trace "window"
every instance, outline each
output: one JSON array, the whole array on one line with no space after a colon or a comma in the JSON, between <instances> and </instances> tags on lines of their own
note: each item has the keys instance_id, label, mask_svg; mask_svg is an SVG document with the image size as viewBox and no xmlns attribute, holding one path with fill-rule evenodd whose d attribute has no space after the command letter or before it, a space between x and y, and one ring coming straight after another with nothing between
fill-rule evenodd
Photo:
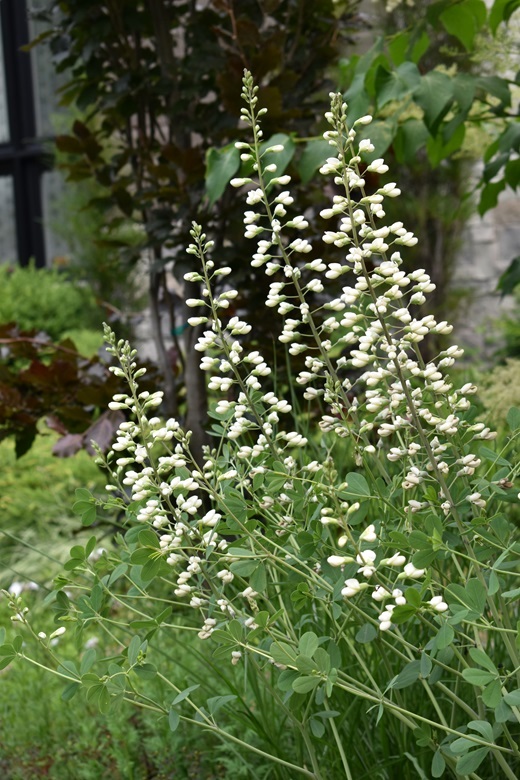
<instances>
[{"instance_id":1,"label":"window","mask_svg":"<svg viewBox=\"0 0 520 780\"><path fill-rule=\"evenodd\" d=\"M17 261L26 266L33 258L37 266L44 266L52 257L54 247L51 230L45 222L46 215L52 211L48 203L42 202L42 183L49 175L50 156L46 150L46 142L51 134L50 116L56 108L54 95L56 83L50 58L44 46L38 47L29 53L20 49L38 33L30 19L27 0L1 0L0 5L0 262ZM39 5L33 0L32 7Z\"/></svg>"}]
</instances>

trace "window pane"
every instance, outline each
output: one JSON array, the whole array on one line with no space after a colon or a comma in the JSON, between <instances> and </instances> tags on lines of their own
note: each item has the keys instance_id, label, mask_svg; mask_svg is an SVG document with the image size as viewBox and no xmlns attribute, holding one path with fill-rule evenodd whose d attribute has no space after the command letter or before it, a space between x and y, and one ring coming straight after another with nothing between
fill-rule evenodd
<instances>
[{"instance_id":1,"label":"window pane","mask_svg":"<svg viewBox=\"0 0 520 780\"><path fill-rule=\"evenodd\" d=\"M9 262L13 263L17 262L17 250L15 226L14 190L12 177L4 176L0 178L0 262L4 263Z\"/></svg>"},{"instance_id":2,"label":"window pane","mask_svg":"<svg viewBox=\"0 0 520 780\"><path fill-rule=\"evenodd\" d=\"M56 91L66 80L66 76L62 74L56 74L54 68L48 44L45 41L31 49L31 58L35 105L36 127L37 137L53 135L56 131L53 120L54 116L62 110L58 106L59 96L56 95ZM47 28L47 24L34 20L30 12L29 17L29 37L32 41ZM48 0L31 0L27 3L31 12L41 10L48 6Z\"/></svg>"},{"instance_id":3,"label":"window pane","mask_svg":"<svg viewBox=\"0 0 520 780\"><path fill-rule=\"evenodd\" d=\"M0 20L0 143L4 143L9 140L10 135L9 130L6 89L5 80L4 61L3 44L1 32L1 18Z\"/></svg>"},{"instance_id":4,"label":"window pane","mask_svg":"<svg viewBox=\"0 0 520 780\"><path fill-rule=\"evenodd\" d=\"M50 266L57 262L60 264L61 259L67 256L70 251L64 238L60 235L59 226L62 218L61 214L62 210L61 205L65 196L63 177L58 170L43 173L42 182L43 223L45 244L46 264Z\"/></svg>"}]
</instances>

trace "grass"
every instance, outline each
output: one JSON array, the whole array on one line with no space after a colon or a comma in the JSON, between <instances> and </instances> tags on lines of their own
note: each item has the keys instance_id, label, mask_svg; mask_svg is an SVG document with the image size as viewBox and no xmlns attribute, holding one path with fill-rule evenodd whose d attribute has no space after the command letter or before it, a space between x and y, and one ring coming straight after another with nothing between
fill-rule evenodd
<instances>
[{"instance_id":1,"label":"grass","mask_svg":"<svg viewBox=\"0 0 520 780\"><path fill-rule=\"evenodd\" d=\"M208 780L266 778L271 776L267 767L251 771L246 757L242 757L210 735L181 723L176 733L171 732L166 718L124 705L103 715L80 693L68 701L61 699L65 684L59 678L43 673L38 667L19 661L0 672L0 777L10 780L35 780L40 777L55 780L147 780ZM170 678L182 687L193 683L193 675L211 674L210 669L201 669L200 662L187 647L180 645L174 648L175 659L166 670ZM40 593L27 594L26 601L39 628L48 632L55 628L48 610L42 609ZM60 638L60 649L70 658L78 658L83 651L84 638L78 639L70 626L66 635ZM0 607L0 625L9 623L9 616L5 602ZM113 648L99 644L98 653L101 658L113 652ZM146 683L152 695L157 696L156 683L152 679ZM39 660L45 661L41 650Z\"/></svg>"},{"instance_id":2,"label":"grass","mask_svg":"<svg viewBox=\"0 0 520 780\"><path fill-rule=\"evenodd\" d=\"M55 434L38 436L32 449L20 459L16 460L13 441L7 440L0 444L0 471L2 475L2 489L0 493L0 587L8 587L13 580L35 580L40 586L57 572L55 561L66 560L71 546L83 535L78 519L72 512L75 488L84 486L92 490L103 490L104 476L88 455L82 451L71 459L58 459L51 454L52 445L56 439Z\"/></svg>"},{"instance_id":3,"label":"grass","mask_svg":"<svg viewBox=\"0 0 520 780\"><path fill-rule=\"evenodd\" d=\"M63 681L21 661L0 671L0 777L9 780L34 780L47 777L53 780L141 780L208 780L262 778L270 776L269 770L250 773L249 764L215 738L182 724L174 734L165 719L127 706L103 715L80 694L69 701L62 701ZM100 544L109 545L110 537L103 538L98 529L83 529L71 509L76 488L87 487L94 492L103 492L105 481L103 474L85 452L68 459L58 459L50 453L56 436L51 432L39 436L30 452L16 460L13 441L0 442L0 468L2 475L2 490L0 494L0 588L8 588L13 581L38 583L39 591L23 594L40 629L50 633L56 628L51 611L42 607L42 601L73 544L82 544L95 532ZM172 658L168 671L182 688L192 683L202 674L207 678L212 671L185 646L173 643L168 649ZM70 658L77 658L84 648L70 629L60 640ZM0 626L9 627L10 615L5 600L0 599ZM110 654L114 648L100 646L98 656Z\"/></svg>"}]
</instances>

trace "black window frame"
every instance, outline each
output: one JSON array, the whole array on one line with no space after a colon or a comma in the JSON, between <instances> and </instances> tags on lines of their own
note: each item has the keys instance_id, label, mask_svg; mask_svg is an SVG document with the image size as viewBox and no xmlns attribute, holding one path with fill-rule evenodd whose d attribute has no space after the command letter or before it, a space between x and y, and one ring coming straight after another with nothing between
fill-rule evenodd
<instances>
[{"instance_id":1,"label":"black window frame","mask_svg":"<svg viewBox=\"0 0 520 780\"><path fill-rule=\"evenodd\" d=\"M42 173L50 169L49 156L44 149L43 139L38 138L34 97L35 97L30 53L22 49L29 41L29 24L26 0L0 0L0 9L7 108L10 139L0 143L0 176L10 176L13 183L16 240L18 261L21 266L27 266L32 260L38 268L46 266L46 259L41 188Z\"/></svg>"}]
</instances>

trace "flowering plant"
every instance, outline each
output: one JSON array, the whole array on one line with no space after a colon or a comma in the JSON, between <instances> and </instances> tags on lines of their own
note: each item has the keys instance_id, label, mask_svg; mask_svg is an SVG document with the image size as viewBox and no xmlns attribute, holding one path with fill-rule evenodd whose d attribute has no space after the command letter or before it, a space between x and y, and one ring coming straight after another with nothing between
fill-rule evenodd
<instances>
[{"instance_id":1,"label":"flowering plant","mask_svg":"<svg viewBox=\"0 0 520 780\"><path fill-rule=\"evenodd\" d=\"M347 108L340 95L332 95L325 138L333 150L320 172L333 181L335 195L320 216L330 224L322 239L337 248L337 263L315 258L315 245L300 234L308 228L307 216L293 214L288 175L278 175L274 158L283 148L263 144L256 86L245 72L242 117L252 130L252 142L238 144L249 175L231 182L246 193L245 231L257 244L251 263L273 277L266 305L284 318L279 340L304 360L288 399L281 398L264 357L243 341L251 327L238 316L225 317L236 290L214 285L231 273L211 257L212 241L194 224L189 252L200 260L200 270L187 275L188 281L201 283L201 297L187 301L195 312L189 324L205 328L196 347L217 399L212 412L215 442L199 465L190 452L190 434L175 420L157 417L162 393L140 392L136 351L106 328L107 347L120 364L112 370L128 382L128 393L116 395L110 407L127 415L109 455L99 456L110 475L109 498L101 501L80 490L75 508L87 526L95 522L96 508L124 510L126 520L111 549L93 558L97 539L75 546L53 593L60 633L68 623L83 632L104 631L118 649L101 660L90 647L79 663L60 662L48 638L34 627L20 598L10 597L15 617L48 653L50 667L67 680L67 697L83 685L103 710L123 698L168 717L172 729L189 722L271 760L279 777L358 778L368 774L386 744L386 756L405 754L420 776L515 777L519 767L520 655L518 636L518 542L507 512L517 468L487 445L495 435L476 419L469 398L477 390L471 383L456 389L447 372L463 351L452 345L427 362L418 347L429 334L450 334L451 326L417 312L434 286L423 269L403 271L401 249L418 241L400 222L385 226L385 199L400 195L393 181L368 194L362 170L382 176L389 170L382 159L363 162L375 149L367 137L368 115L347 125ZM185 633L201 644L206 662L219 668L220 695L208 698L196 684L181 688L163 673L161 662ZM20 636L0 649L5 664L17 656L31 660ZM229 724L235 718L257 735L243 740ZM509 416L512 443L520 428L520 414L514 409ZM140 686L150 676L160 682L153 697ZM349 447L355 468L347 474L343 464Z\"/></svg>"}]
</instances>

